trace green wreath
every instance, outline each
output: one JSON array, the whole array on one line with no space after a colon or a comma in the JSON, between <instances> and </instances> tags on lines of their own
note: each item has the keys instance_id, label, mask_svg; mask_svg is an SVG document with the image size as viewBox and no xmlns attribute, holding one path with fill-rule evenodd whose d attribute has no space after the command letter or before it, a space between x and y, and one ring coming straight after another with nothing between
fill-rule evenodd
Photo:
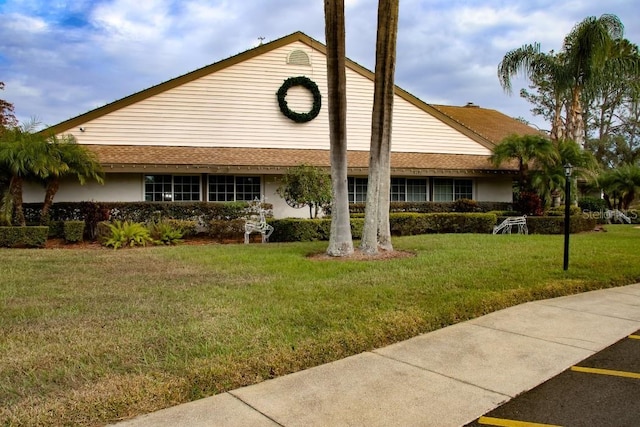
<instances>
[{"instance_id":1,"label":"green wreath","mask_svg":"<svg viewBox=\"0 0 640 427\"><path fill-rule=\"evenodd\" d=\"M280 110L286 117L298 123L303 123L308 122L316 118L320 111L321 107L321 95L317 84L305 76L287 78L277 92L277 97ZM313 105L311 110L306 113L300 113L292 111L288 106L286 99L285 100L288 90L294 86L301 86L309 90L313 96Z\"/></svg>"}]
</instances>

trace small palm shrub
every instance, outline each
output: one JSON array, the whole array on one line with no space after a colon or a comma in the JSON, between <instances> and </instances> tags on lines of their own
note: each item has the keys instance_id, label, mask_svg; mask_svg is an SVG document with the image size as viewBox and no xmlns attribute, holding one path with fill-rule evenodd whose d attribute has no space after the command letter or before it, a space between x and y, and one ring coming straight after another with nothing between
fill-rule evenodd
<instances>
[{"instance_id":1,"label":"small palm shrub","mask_svg":"<svg viewBox=\"0 0 640 427\"><path fill-rule=\"evenodd\" d=\"M185 232L173 223L167 220L153 223L149 226L150 235L154 242L158 244L171 245L182 243Z\"/></svg>"},{"instance_id":2,"label":"small palm shrub","mask_svg":"<svg viewBox=\"0 0 640 427\"><path fill-rule=\"evenodd\" d=\"M134 222L116 220L112 224L108 224L110 234L104 242L103 244L108 247L112 247L116 249L123 247L144 246L149 242L154 241L151 237L149 229L143 224Z\"/></svg>"}]
</instances>

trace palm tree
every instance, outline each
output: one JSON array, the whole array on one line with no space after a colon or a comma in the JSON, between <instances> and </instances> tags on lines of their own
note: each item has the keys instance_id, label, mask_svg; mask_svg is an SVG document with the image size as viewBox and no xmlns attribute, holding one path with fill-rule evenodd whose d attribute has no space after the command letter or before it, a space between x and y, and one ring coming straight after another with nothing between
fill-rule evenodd
<instances>
[{"instance_id":1,"label":"palm tree","mask_svg":"<svg viewBox=\"0 0 640 427\"><path fill-rule=\"evenodd\" d=\"M605 172L600 175L597 180L598 183L605 193L605 199L610 209L611 208L627 210L635 199L639 187L640 189L640 167L636 165L627 164Z\"/></svg>"},{"instance_id":2,"label":"palm tree","mask_svg":"<svg viewBox=\"0 0 640 427\"><path fill-rule=\"evenodd\" d=\"M48 152L50 157L49 170L44 180L46 189L44 201L41 213L41 224L48 224L49 211L53 203L53 200L60 186L60 182L62 178L71 177L76 179L82 186L89 180L93 180L101 184L104 183L104 176L99 163L95 155L84 147L78 144L72 135L65 135L59 138L53 134L48 140L49 144L49 148Z\"/></svg>"},{"instance_id":3,"label":"palm tree","mask_svg":"<svg viewBox=\"0 0 640 427\"><path fill-rule=\"evenodd\" d=\"M498 75L501 85L507 93L512 93L511 78L521 71L538 87L543 87L545 92L549 93L549 100L552 105L553 115L551 119L552 125L549 137L553 140L558 140L564 138L565 124L562 115L568 93L564 79L564 72L561 54L555 54L552 50L549 54L541 52L539 43L525 45L508 52L498 66Z\"/></svg>"},{"instance_id":4,"label":"palm tree","mask_svg":"<svg viewBox=\"0 0 640 427\"><path fill-rule=\"evenodd\" d=\"M572 180L574 184L579 180L587 182L593 179L596 175L598 164L595 158L591 153L584 150L574 141L566 139L562 139L554 144L557 154L547 158L541 162L541 168L532 171L531 176L532 187L540 194L546 205L552 204L557 207L560 203L560 196L564 193L565 181L564 165L571 164L573 168L572 176L578 179ZM572 191L572 194L577 194L577 191Z\"/></svg>"},{"instance_id":5,"label":"palm tree","mask_svg":"<svg viewBox=\"0 0 640 427\"><path fill-rule=\"evenodd\" d=\"M344 0L325 0L324 6L327 59L328 108L329 114L330 146L331 177L332 185L332 218L329 245L327 251L327 255L340 257L347 256L354 252L351 230L348 196L347 165L346 110L345 35Z\"/></svg>"},{"instance_id":6,"label":"palm tree","mask_svg":"<svg viewBox=\"0 0 640 427\"><path fill-rule=\"evenodd\" d=\"M52 158L49 152L50 147L43 136L35 131L38 123L32 123L7 129L0 136L0 165L9 175L8 195L5 195L3 208L4 214L3 222L10 223L14 211L17 223L22 226L26 225L23 209L22 187L25 180L34 179L46 179L48 175Z\"/></svg>"},{"instance_id":7,"label":"palm tree","mask_svg":"<svg viewBox=\"0 0 640 427\"><path fill-rule=\"evenodd\" d=\"M378 252L378 247L388 250L392 250L391 237L389 219L390 163L392 120L394 89L394 80L396 57L396 44L398 27L399 5L399 0L379 0L378 7L378 22L376 48L376 58L370 152L369 171L364 229L360 248L363 252L371 254Z\"/></svg>"},{"instance_id":8,"label":"palm tree","mask_svg":"<svg viewBox=\"0 0 640 427\"><path fill-rule=\"evenodd\" d=\"M582 96L584 91L600 84L605 76L609 78L624 75L630 72L637 73L640 65L636 56L616 54L616 44L623 36L623 25L616 15L605 14L598 18L589 17L577 24L565 38L561 52L557 55L541 53L539 44L527 45L507 53L498 67L498 76L504 89L510 92L511 87L510 79L521 71L531 80L546 78L553 84L554 92L565 99L567 110L564 136L575 141L582 146L585 140L585 130L583 116ZM554 128L561 123L561 106L557 103L553 125ZM553 138L562 138L562 132L551 133Z\"/></svg>"},{"instance_id":9,"label":"palm tree","mask_svg":"<svg viewBox=\"0 0 640 427\"><path fill-rule=\"evenodd\" d=\"M558 153L554 145L551 140L541 135L518 135L514 134L507 137L500 143L494 147L490 160L497 167L508 161L517 161L518 165L518 182L521 191L529 191L533 190L531 179L531 168L541 168L545 164L550 164L558 159Z\"/></svg>"}]
</instances>

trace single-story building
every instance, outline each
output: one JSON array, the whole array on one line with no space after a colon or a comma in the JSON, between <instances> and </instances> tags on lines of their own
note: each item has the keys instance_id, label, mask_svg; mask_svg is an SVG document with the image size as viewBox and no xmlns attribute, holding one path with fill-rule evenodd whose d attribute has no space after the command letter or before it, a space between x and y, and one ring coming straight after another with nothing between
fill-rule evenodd
<instances>
[{"instance_id":1,"label":"single-story building","mask_svg":"<svg viewBox=\"0 0 640 427\"><path fill-rule=\"evenodd\" d=\"M70 181L62 184L55 201L248 201L264 196L266 202L272 203L275 217L306 216L307 211L290 208L276 193L280 177L291 167L303 164L329 168L329 130L327 104L326 47L300 31L144 90L51 127L55 134L69 134L96 154L106 173L105 185L90 183L84 186ZM492 202L511 202L514 166L494 167L488 160L494 146L511 133L532 134L538 131L497 111L470 104L457 107L428 104L396 86L394 103L391 164L392 183L390 196L393 201L451 201L461 198ZM351 202L363 202L366 195L371 118L374 87L374 73L347 59L347 126L349 197ZM25 189L25 202L42 202L42 190L31 185Z\"/></svg>"}]
</instances>

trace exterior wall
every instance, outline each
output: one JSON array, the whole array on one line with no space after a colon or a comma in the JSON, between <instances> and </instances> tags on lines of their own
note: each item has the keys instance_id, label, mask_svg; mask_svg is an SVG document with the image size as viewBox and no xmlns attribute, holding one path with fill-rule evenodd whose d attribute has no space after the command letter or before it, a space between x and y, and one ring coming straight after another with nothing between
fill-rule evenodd
<instances>
[{"instance_id":1,"label":"exterior wall","mask_svg":"<svg viewBox=\"0 0 640 427\"><path fill-rule=\"evenodd\" d=\"M55 198L55 202L103 201L108 202L132 202L144 200L143 174L107 174L105 184L87 183L84 187L73 181L63 182L60 189ZM505 202L512 202L512 181L509 177L498 179L474 178L474 198L478 201ZM273 213L275 218L284 218L288 217L309 218L309 213L308 207L297 209L291 207L275 192L280 184L279 176L262 176L263 182L262 190L267 202L273 204ZM36 184L26 183L24 189L24 203L38 203L44 200L44 189ZM202 184L205 190L206 183L203 179Z\"/></svg>"},{"instance_id":2,"label":"exterior wall","mask_svg":"<svg viewBox=\"0 0 640 427\"><path fill-rule=\"evenodd\" d=\"M60 189L54 198L54 202L69 202L92 201L115 202L127 202L140 201L144 200L143 185L142 175L138 174L107 174L105 180L105 184L101 185L94 182L89 182L83 186L79 185L76 181L65 181L61 182ZM30 183L26 183L24 189L24 203L36 203L43 202L44 198L44 190L41 186Z\"/></svg>"},{"instance_id":3,"label":"exterior wall","mask_svg":"<svg viewBox=\"0 0 640 427\"><path fill-rule=\"evenodd\" d=\"M278 195L276 191L280 184L280 182L277 176L263 176L264 183L263 185L263 189L266 200L264 201L273 205L273 216L276 218L286 218L290 217L297 218L309 218L309 212L308 207L299 209L293 208L287 204L285 200Z\"/></svg>"},{"instance_id":4,"label":"exterior wall","mask_svg":"<svg viewBox=\"0 0 640 427\"><path fill-rule=\"evenodd\" d=\"M84 144L161 145L261 148L290 148L329 149L326 65L326 55L301 42L294 42L215 72L94 119L67 131ZM489 150L397 95L394 106L392 151L490 155ZM349 150L369 150L371 115L373 95L373 82L368 78L347 68L348 124L347 133ZM322 95L322 108L317 118L307 123L299 124L288 119L279 110L276 93L286 78L305 75L317 84ZM287 102L292 110L302 112L311 110L312 95L303 87L292 87L287 93ZM294 65L285 63L287 56L293 49L305 51L310 56L311 65Z\"/></svg>"},{"instance_id":5,"label":"exterior wall","mask_svg":"<svg viewBox=\"0 0 640 427\"><path fill-rule=\"evenodd\" d=\"M483 179L480 178L476 179L476 192L475 196L477 201L506 202L512 202L513 200L512 179L509 177L498 179L499 178Z\"/></svg>"}]
</instances>

